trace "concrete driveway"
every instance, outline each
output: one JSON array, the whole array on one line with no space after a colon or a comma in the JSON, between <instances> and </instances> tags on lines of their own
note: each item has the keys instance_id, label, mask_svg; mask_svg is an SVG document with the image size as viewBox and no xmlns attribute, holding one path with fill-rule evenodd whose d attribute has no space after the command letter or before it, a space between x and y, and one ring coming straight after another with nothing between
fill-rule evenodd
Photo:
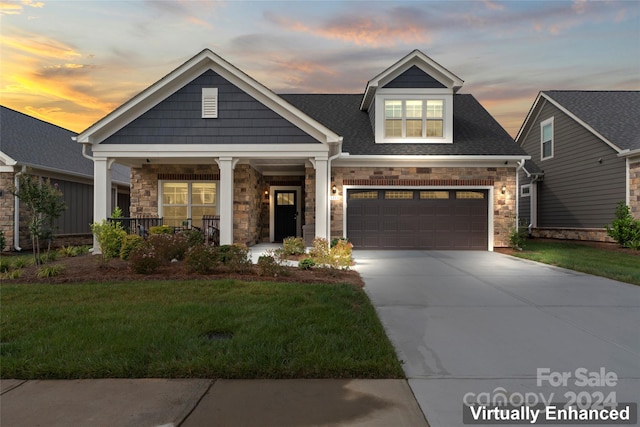
<instances>
[{"instance_id":1,"label":"concrete driveway","mask_svg":"<svg viewBox=\"0 0 640 427\"><path fill-rule=\"evenodd\" d=\"M617 402L638 402L640 395L640 287L524 260L492 252L430 251L355 251L356 268L364 278L366 289L401 360L410 385L431 427L463 426L463 399L473 402L503 392L517 405L521 399L551 399L555 402L565 402L582 392L583 401L600 399L600 395L615 397ZM583 377L597 379L608 375L609 381L604 386L586 385Z\"/></svg>"}]
</instances>

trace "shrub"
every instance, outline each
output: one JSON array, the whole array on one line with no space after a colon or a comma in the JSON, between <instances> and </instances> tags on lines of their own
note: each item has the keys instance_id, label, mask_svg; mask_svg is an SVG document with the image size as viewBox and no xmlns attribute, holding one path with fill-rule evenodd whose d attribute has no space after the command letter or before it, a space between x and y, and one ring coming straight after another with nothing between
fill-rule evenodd
<instances>
[{"instance_id":1,"label":"shrub","mask_svg":"<svg viewBox=\"0 0 640 427\"><path fill-rule=\"evenodd\" d=\"M40 266L37 270L36 275L41 278L45 278L58 276L64 269L64 265L48 265Z\"/></svg>"},{"instance_id":2,"label":"shrub","mask_svg":"<svg viewBox=\"0 0 640 427\"><path fill-rule=\"evenodd\" d=\"M316 264L314 260L311 258L305 258L301 260L300 260L298 264L298 267L303 270L309 270L313 268Z\"/></svg>"},{"instance_id":3,"label":"shrub","mask_svg":"<svg viewBox=\"0 0 640 427\"><path fill-rule=\"evenodd\" d=\"M153 226L149 228L149 233L153 235L154 234L174 234L174 228L170 226L166 225L161 225L163 226Z\"/></svg>"},{"instance_id":4,"label":"shrub","mask_svg":"<svg viewBox=\"0 0 640 427\"><path fill-rule=\"evenodd\" d=\"M4 233L4 231L0 230L0 251L1 253L4 249L6 245L6 239Z\"/></svg>"},{"instance_id":5,"label":"shrub","mask_svg":"<svg viewBox=\"0 0 640 427\"><path fill-rule=\"evenodd\" d=\"M9 279L17 279L21 277L22 271L18 269L14 269L16 270L12 270L5 273L0 274L0 278Z\"/></svg>"},{"instance_id":6,"label":"shrub","mask_svg":"<svg viewBox=\"0 0 640 427\"><path fill-rule=\"evenodd\" d=\"M142 246L132 249L129 255L129 264L132 271L138 274L151 274L157 271L163 260L161 259L153 246L149 244L146 244Z\"/></svg>"},{"instance_id":7,"label":"shrub","mask_svg":"<svg viewBox=\"0 0 640 427\"><path fill-rule=\"evenodd\" d=\"M9 271L11 267L11 263L9 261L2 259L0 259L0 273L3 273Z\"/></svg>"},{"instance_id":8,"label":"shrub","mask_svg":"<svg viewBox=\"0 0 640 427\"><path fill-rule=\"evenodd\" d=\"M527 228L523 226L514 227L510 230L509 239L509 246L513 249L517 250L521 250L525 248L526 244L527 236Z\"/></svg>"},{"instance_id":9,"label":"shrub","mask_svg":"<svg viewBox=\"0 0 640 427\"><path fill-rule=\"evenodd\" d=\"M219 261L230 270L237 273L244 273L251 269L252 265L253 265L249 256L249 249L245 246L238 245L234 244L235 245L223 245L215 248Z\"/></svg>"},{"instance_id":10,"label":"shrub","mask_svg":"<svg viewBox=\"0 0 640 427\"><path fill-rule=\"evenodd\" d=\"M187 251L185 259L185 267L188 273L194 273L205 274L209 273L217 267L220 263L217 255L215 252L215 247L207 246L203 244L192 247Z\"/></svg>"},{"instance_id":11,"label":"shrub","mask_svg":"<svg viewBox=\"0 0 640 427\"><path fill-rule=\"evenodd\" d=\"M188 247L190 248L204 243L205 241L203 233L197 230L193 229L189 230L186 230L180 233L186 236L187 242Z\"/></svg>"},{"instance_id":12,"label":"shrub","mask_svg":"<svg viewBox=\"0 0 640 427\"><path fill-rule=\"evenodd\" d=\"M174 259L180 260L184 259L185 254L189 247L187 237L182 234L153 234L149 237L148 241L154 248L161 260L169 262Z\"/></svg>"},{"instance_id":13,"label":"shrub","mask_svg":"<svg viewBox=\"0 0 640 427\"><path fill-rule=\"evenodd\" d=\"M352 264L352 251L353 245L345 239L338 239L335 245L330 250L330 257L331 261L330 265L334 268L348 269Z\"/></svg>"},{"instance_id":14,"label":"shrub","mask_svg":"<svg viewBox=\"0 0 640 427\"><path fill-rule=\"evenodd\" d=\"M62 246L59 250L60 255L64 256L65 257L76 257L79 253L78 248L70 245L68 246Z\"/></svg>"},{"instance_id":15,"label":"shrub","mask_svg":"<svg viewBox=\"0 0 640 427\"><path fill-rule=\"evenodd\" d=\"M257 264L258 276L267 276L276 277L281 275L285 272L284 268L275 256L271 254L266 254L259 257Z\"/></svg>"},{"instance_id":16,"label":"shrub","mask_svg":"<svg viewBox=\"0 0 640 427\"><path fill-rule=\"evenodd\" d=\"M113 258L119 257L121 248L122 241L127 234L119 222L108 222L103 219L101 223L95 223L91 225L91 229L99 245L103 262L104 263Z\"/></svg>"},{"instance_id":17,"label":"shrub","mask_svg":"<svg viewBox=\"0 0 640 427\"><path fill-rule=\"evenodd\" d=\"M607 234L622 246L632 248L640 246L640 222L631 216L630 208L622 201L618 203L615 214L615 218L611 225L606 225Z\"/></svg>"},{"instance_id":18,"label":"shrub","mask_svg":"<svg viewBox=\"0 0 640 427\"><path fill-rule=\"evenodd\" d=\"M329 245L327 240L323 238L316 237L313 241L313 246L309 253L311 257L315 260L316 264L331 264L330 259Z\"/></svg>"},{"instance_id":19,"label":"shrub","mask_svg":"<svg viewBox=\"0 0 640 427\"><path fill-rule=\"evenodd\" d=\"M331 241L330 248L334 248L338 243L338 242L343 241L348 241L347 239L343 237L338 237L340 238L333 238Z\"/></svg>"},{"instance_id":20,"label":"shrub","mask_svg":"<svg viewBox=\"0 0 640 427\"><path fill-rule=\"evenodd\" d=\"M28 261L27 258L23 257L18 257L14 260L13 264L13 268L16 269L21 269L28 265Z\"/></svg>"},{"instance_id":21,"label":"shrub","mask_svg":"<svg viewBox=\"0 0 640 427\"><path fill-rule=\"evenodd\" d=\"M305 253L305 248L304 241L302 237L288 237L283 240L283 250L286 255L300 255Z\"/></svg>"},{"instance_id":22,"label":"shrub","mask_svg":"<svg viewBox=\"0 0 640 427\"><path fill-rule=\"evenodd\" d=\"M128 260L131 252L135 249L139 248L145 245L145 240L140 236L133 234L127 234L123 239L120 252L120 258L123 260Z\"/></svg>"}]
</instances>

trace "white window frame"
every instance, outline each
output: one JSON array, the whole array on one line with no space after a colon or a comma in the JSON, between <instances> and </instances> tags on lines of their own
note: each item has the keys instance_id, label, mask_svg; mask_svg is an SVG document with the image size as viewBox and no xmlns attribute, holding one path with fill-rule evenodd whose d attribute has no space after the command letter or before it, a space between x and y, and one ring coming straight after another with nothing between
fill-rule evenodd
<instances>
[{"instance_id":1,"label":"white window frame","mask_svg":"<svg viewBox=\"0 0 640 427\"><path fill-rule=\"evenodd\" d=\"M376 123L375 127L376 139L376 143L453 143L453 96L449 90L444 90L433 93L434 89L427 90L423 89L412 89L410 93L405 90L391 89L383 89L381 94L376 95L375 108ZM402 101L402 137L386 137L385 132L385 124L386 120L385 109L385 101ZM406 101L423 101L422 117L423 129L423 137L406 137ZM439 137L427 137L426 132L427 120L426 116L427 112L427 105L426 101L435 100L443 102L443 136Z\"/></svg>"},{"instance_id":2,"label":"white window frame","mask_svg":"<svg viewBox=\"0 0 640 427\"><path fill-rule=\"evenodd\" d=\"M219 214L220 206L220 180L169 180L158 180L158 213L159 217L164 218L164 214L163 191L164 183L188 183L187 198L187 216L185 219L191 218L192 221L196 220L192 216L192 183L214 183L216 186L216 193L215 202L216 214ZM205 206L199 204L195 206Z\"/></svg>"},{"instance_id":3,"label":"white window frame","mask_svg":"<svg viewBox=\"0 0 640 427\"><path fill-rule=\"evenodd\" d=\"M541 149L540 156L541 160L545 160L550 159L554 157L554 151L555 147L554 146L554 117L545 120L540 123L540 151ZM550 145L550 155L545 157L544 154L544 146L545 142L544 137L544 128L547 126L551 126L551 139L548 141Z\"/></svg>"},{"instance_id":4,"label":"white window frame","mask_svg":"<svg viewBox=\"0 0 640 427\"><path fill-rule=\"evenodd\" d=\"M531 195L531 184L520 185L520 197L524 198L525 197L530 197ZM526 192L524 191L527 190Z\"/></svg>"}]
</instances>

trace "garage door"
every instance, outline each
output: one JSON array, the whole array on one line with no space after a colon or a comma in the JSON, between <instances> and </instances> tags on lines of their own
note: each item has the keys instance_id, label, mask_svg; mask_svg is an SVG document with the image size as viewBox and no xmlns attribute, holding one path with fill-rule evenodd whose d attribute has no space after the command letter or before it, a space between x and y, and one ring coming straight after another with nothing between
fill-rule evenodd
<instances>
[{"instance_id":1,"label":"garage door","mask_svg":"<svg viewBox=\"0 0 640 427\"><path fill-rule=\"evenodd\" d=\"M488 195L486 190L405 190L363 189L347 191L347 236L356 248L399 249L477 250L488 250Z\"/></svg>"}]
</instances>

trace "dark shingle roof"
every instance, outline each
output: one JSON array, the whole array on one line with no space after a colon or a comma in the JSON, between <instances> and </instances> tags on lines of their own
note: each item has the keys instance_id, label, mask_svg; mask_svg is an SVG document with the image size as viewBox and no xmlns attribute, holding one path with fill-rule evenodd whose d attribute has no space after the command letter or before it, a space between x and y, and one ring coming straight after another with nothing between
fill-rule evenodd
<instances>
[{"instance_id":1,"label":"dark shingle roof","mask_svg":"<svg viewBox=\"0 0 640 427\"><path fill-rule=\"evenodd\" d=\"M627 149L640 149L640 91L544 91L543 93L558 103L622 150Z\"/></svg>"},{"instance_id":2,"label":"dark shingle roof","mask_svg":"<svg viewBox=\"0 0 640 427\"><path fill-rule=\"evenodd\" d=\"M0 150L20 164L30 166L56 170L93 179L93 162L82 156L82 146L71 139L76 133L5 107L0 105ZM114 164L112 170L112 176L115 181L124 182L129 182L129 168L121 165Z\"/></svg>"},{"instance_id":3,"label":"dark shingle roof","mask_svg":"<svg viewBox=\"0 0 640 427\"><path fill-rule=\"evenodd\" d=\"M454 144L376 144L374 134L368 113L359 110L363 94L332 94L328 95L310 94L286 94L281 97L344 138L342 151L354 155L523 155L527 155L495 120L478 102L471 94L454 94Z\"/></svg>"}]
</instances>

